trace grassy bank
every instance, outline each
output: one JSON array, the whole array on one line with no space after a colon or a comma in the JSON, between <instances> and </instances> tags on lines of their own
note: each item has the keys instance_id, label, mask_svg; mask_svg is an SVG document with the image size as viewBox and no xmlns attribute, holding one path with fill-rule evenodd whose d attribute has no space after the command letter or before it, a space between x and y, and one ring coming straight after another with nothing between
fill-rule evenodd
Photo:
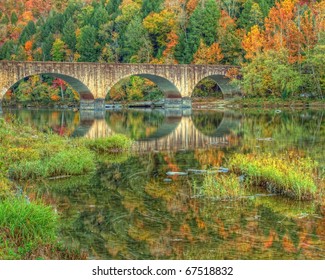
<instances>
[{"instance_id":1,"label":"grassy bank","mask_svg":"<svg viewBox=\"0 0 325 280\"><path fill-rule=\"evenodd\" d=\"M318 173L318 163L309 158L293 157L287 154L281 154L273 155L272 154L236 154L229 158L227 164L230 170L229 174L210 174L206 175L203 181L201 191L205 196L220 199L226 199L239 198L245 195L246 190L250 190L252 194L252 188L258 188L268 193L281 195L293 198L299 200L309 200L313 199L319 202L320 205L325 205L324 200L325 187L323 175Z\"/></svg>"},{"instance_id":2,"label":"grassy bank","mask_svg":"<svg viewBox=\"0 0 325 280\"><path fill-rule=\"evenodd\" d=\"M19 181L24 180L33 181L48 178L67 177L90 174L96 171L97 158L104 153L109 154L128 150L132 143L124 136L118 135L108 139L89 140L64 138L53 134L44 134L32 128L23 125L13 118L6 121L0 118L0 242L0 259L32 259L39 258L60 259L71 258L76 259L85 257L62 246L58 243L58 232L59 218L52 208L39 202L29 201L19 190Z\"/></svg>"},{"instance_id":3,"label":"grassy bank","mask_svg":"<svg viewBox=\"0 0 325 280\"><path fill-rule=\"evenodd\" d=\"M294 98L286 99L270 97L271 98L254 98L250 97L246 98L237 97L228 99L220 99L205 97L207 98L192 98L192 109L214 109L222 107L234 108L268 108L272 109L281 108L295 108L299 109L310 108L325 108L325 100L323 99Z\"/></svg>"},{"instance_id":4,"label":"grassy bank","mask_svg":"<svg viewBox=\"0 0 325 280\"><path fill-rule=\"evenodd\" d=\"M284 99L280 98L275 98L271 97L269 98L237 98L225 101L227 106L234 106L240 108L279 108L283 107L298 108L325 108L325 100L323 99L293 98Z\"/></svg>"}]
</instances>

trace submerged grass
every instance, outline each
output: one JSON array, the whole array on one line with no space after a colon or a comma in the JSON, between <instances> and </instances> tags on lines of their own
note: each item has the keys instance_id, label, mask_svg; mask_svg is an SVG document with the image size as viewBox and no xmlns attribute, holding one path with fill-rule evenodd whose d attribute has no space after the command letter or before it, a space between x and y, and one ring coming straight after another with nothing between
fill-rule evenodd
<instances>
[{"instance_id":1,"label":"submerged grass","mask_svg":"<svg viewBox=\"0 0 325 280\"><path fill-rule=\"evenodd\" d=\"M314 179L316 171L317 163L309 158L296 157L292 157L288 155L255 154L250 154L246 155L242 154L235 154L229 161L229 166L236 174L244 174L247 180L252 184L268 188L270 191L286 195L300 199L310 199L315 198L317 191L317 186Z\"/></svg>"},{"instance_id":2,"label":"submerged grass","mask_svg":"<svg viewBox=\"0 0 325 280\"><path fill-rule=\"evenodd\" d=\"M203 181L201 191L203 195L211 198L212 197L216 199L235 199L240 197L245 194L245 190L241 184L238 177L234 174L229 174L225 175L225 174L220 175L210 174L206 174Z\"/></svg>"}]
</instances>

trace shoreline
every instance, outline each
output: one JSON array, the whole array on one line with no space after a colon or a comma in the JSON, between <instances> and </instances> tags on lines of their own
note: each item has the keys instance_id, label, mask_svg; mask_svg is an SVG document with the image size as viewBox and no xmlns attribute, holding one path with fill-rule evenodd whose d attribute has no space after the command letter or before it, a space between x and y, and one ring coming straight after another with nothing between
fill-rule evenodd
<instances>
[{"instance_id":1,"label":"shoreline","mask_svg":"<svg viewBox=\"0 0 325 280\"><path fill-rule=\"evenodd\" d=\"M292 100L274 99L261 98L229 99L229 100L210 98L193 98L192 101L192 109L195 110L227 109L272 109L317 109L321 109L325 108L325 99L306 100L296 99ZM20 105L14 106L7 106L2 103L2 109L32 109L37 110L42 109L65 110L80 110L79 106L70 104L64 105L44 106L46 105L36 106L27 106L25 107ZM126 109L133 108L134 103L133 101L128 103L114 103L115 106L118 106L122 109ZM146 106L134 106L136 108L149 108ZM112 105L112 103L106 103L106 105ZM153 108L163 108L161 107L150 107Z\"/></svg>"}]
</instances>

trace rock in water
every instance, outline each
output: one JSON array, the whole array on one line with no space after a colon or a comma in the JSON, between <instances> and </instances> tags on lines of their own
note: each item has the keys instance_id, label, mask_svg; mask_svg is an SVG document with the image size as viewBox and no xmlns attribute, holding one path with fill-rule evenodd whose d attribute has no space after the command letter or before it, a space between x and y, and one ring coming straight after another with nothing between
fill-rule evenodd
<instances>
[{"instance_id":1,"label":"rock in water","mask_svg":"<svg viewBox=\"0 0 325 280\"><path fill-rule=\"evenodd\" d=\"M176 176L174 175L179 176L185 176L189 174L185 172L174 172L170 171L166 173L168 177L169 176Z\"/></svg>"},{"instance_id":2,"label":"rock in water","mask_svg":"<svg viewBox=\"0 0 325 280\"><path fill-rule=\"evenodd\" d=\"M162 181L167 182L172 182L172 179L168 178L166 178Z\"/></svg>"}]
</instances>

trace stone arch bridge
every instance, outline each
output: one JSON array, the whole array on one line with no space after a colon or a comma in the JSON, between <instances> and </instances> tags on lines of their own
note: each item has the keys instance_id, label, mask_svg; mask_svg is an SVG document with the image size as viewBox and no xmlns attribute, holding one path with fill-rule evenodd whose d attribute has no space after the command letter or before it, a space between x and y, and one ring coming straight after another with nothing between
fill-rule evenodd
<instances>
[{"instance_id":1,"label":"stone arch bridge","mask_svg":"<svg viewBox=\"0 0 325 280\"><path fill-rule=\"evenodd\" d=\"M159 87L165 95L165 104L168 107L187 107L191 104L189 100L194 89L199 82L203 79L209 77L216 81L223 93L226 99L239 91L229 84L229 80L226 76L227 71L234 66L216 65L164 65L142 64L121 64L91 63L85 62L81 63L71 62L28 62L0 61L0 101L4 95L14 84L23 79L30 76L44 74L56 77L64 80L69 84L80 94L82 107L93 107L95 109L104 109L104 99L111 88L122 79L131 76L138 76L149 79Z\"/></svg>"}]
</instances>

